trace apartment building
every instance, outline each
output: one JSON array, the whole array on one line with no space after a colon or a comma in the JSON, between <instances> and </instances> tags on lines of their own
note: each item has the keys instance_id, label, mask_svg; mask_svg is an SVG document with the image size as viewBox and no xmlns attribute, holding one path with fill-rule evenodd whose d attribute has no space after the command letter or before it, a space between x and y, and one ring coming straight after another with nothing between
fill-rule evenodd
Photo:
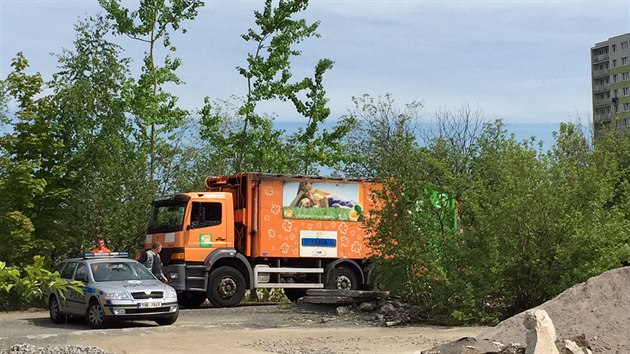
<instances>
[{"instance_id":1,"label":"apartment building","mask_svg":"<svg viewBox=\"0 0 630 354\"><path fill-rule=\"evenodd\" d=\"M592 102L593 106L593 123L596 136L603 127L614 125L618 128L630 128L630 51L629 47L630 33L610 38L606 41L595 44L591 49Z\"/></svg>"}]
</instances>

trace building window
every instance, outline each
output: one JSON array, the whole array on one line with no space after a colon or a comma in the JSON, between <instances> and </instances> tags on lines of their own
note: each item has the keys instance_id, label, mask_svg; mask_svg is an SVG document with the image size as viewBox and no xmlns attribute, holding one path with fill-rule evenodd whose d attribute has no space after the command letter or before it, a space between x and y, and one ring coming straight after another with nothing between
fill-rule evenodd
<instances>
[{"instance_id":1,"label":"building window","mask_svg":"<svg viewBox=\"0 0 630 354\"><path fill-rule=\"evenodd\" d=\"M612 63L613 68L616 68L617 66L617 61L618 60L614 59L613 58Z\"/></svg>"},{"instance_id":2,"label":"building window","mask_svg":"<svg viewBox=\"0 0 630 354\"><path fill-rule=\"evenodd\" d=\"M616 44L613 44L612 47L612 52L615 52L616 50Z\"/></svg>"},{"instance_id":3,"label":"building window","mask_svg":"<svg viewBox=\"0 0 630 354\"><path fill-rule=\"evenodd\" d=\"M621 60L621 64L623 65L627 65L627 63L628 57L622 57Z\"/></svg>"},{"instance_id":4,"label":"building window","mask_svg":"<svg viewBox=\"0 0 630 354\"><path fill-rule=\"evenodd\" d=\"M617 75L615 75L617 74L613 75L613 83L617 83Z\"/></svg>"},{"instance_id":5,"label":"building window","mask_svg":"<svg viewBox=\"0 0 630 354\"><path fill-rule=\"evenodd\" d=\"M629 88L623 88L623 94L624 96L628 96L629 94L629 90L630 92Z\"/></svg>"},{"instance_id":6,"label":"building window","mask_svg":"<svg viewBox=\"0 0 630 354\"><path fill-rule=\"evenodd\" d=\"M628 80L629 76L629 73L622 73L622 80Z\"/></svg>"},{"instance_id":7,"label":"building window","mask_svg":"<svg viewBox=\"0 0 630 354\"><path fill-rule=\"evenodd\" d=\"M624 103L623 106L623 110L625 111L629 111L630 109L630 103Z\"/></svg>"}]
</instances>

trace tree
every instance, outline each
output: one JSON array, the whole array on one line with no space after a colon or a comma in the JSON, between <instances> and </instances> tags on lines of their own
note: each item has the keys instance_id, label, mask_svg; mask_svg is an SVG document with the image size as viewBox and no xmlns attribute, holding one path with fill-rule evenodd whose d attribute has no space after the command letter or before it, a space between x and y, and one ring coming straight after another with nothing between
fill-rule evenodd
<instances>
[{"instance_id":1,"label":"tree","mask_svg":"<svg viewBox=\"0 0 630 354\"><path fill-rule=\"evenodd\" d=\"M247 56L247 67L237 67L238 72L247 80L247 93L237 110L231 111L230 118L226 117L225 106L211 106L208 102L203 111L204 138L208 139L227 156L234 153L233 168L235 172L250 170L265 172L276 172L313 174L318 172L318 166L333 166L346 152L340 142L353 122L344 119L330 131L321 127L330 114L323 84L324 73L332 68L333 62L328 59L320 59L316 65L313 78L307 77L297 81L292 81L293 74L291 66L291 59L302 54L294 47L309 37L320 37L316 32L319 22L309 24L303 19L294 19L295 15L307 9L308 0L280 1L275 8L271 0L266 0L263 11L254 11L257 29L250 29L241 38L255 45L255 50ZM297 113L308 119L305 126L287 138L284 131L275 129L273 125L274 117L256 112L259 102L272 100L291 101Z\"/></svg>"},{"instance_id":2,"label":"tree","mask_svg":"<svg viewBox=\"0 0 630 354\"><path fill-rule=\"evenodd\" d=\"M64 148L68 167L72 172L72 195L67 205L63 225L67 236L59 242L61 254L55 256L62 258L68 255L68 249L76 254L90 246L96 234L105 237L113 249L134 251L140 241L147 223L148 205L154 194L152 185L146 183L146 156L133 140L134 124L127 116L133 94L133 84L129 70L129 59L121 57L122 48L106 39L107 34L112 30L112 26L105 18L98 16L78 23L75 27L77 35L73 50L65 50L58 57L60 69L51 85L54 91L53 101L55 120L63 128Z\"/></svg>"},{"instance_id":3,"label":"tree","mask_svg":"<svg viewBox=\"0 0 630 354\"><path fill-rule=\"evenodd\" d=\"M379 181L383 181L395 176L399 171L400 162L419 148L416 138L418 130L418 124L417 120L423 104L415 101L405 105L401 108L397 106L393 97L389 94L376 99L367 94L353 99L354 108L350 112L349 117L356 122L350 133L345 138L345 145L349 147L348 154L350 158L343 168L343 172L348 175L359 178L370 178Z\"/></svg>"},{"instance_id":4,"label":"tree","mask_svg":"<svg viewBox=\"0 0 630 354\"><path fill-rule=\"evenodd\" d=\"M171 44L171 34L179 30L182 23L187 20L192 20L198 15L198 9L205 4L199 0L141 0L138 10L132 11L121 6L121 0L98 0L102 7L107 11L108 15L115 23L115 33L127 36L148 45L148 50L145 54L141 75L135 87L132 108L139 135L135 138L140 142L148 142L149 168L149 180L153 182L156 164L157 148L161 134L169 132L179 126L188 112L177 106L177 98L164 90L163 86L168 83L181 84L181 80L176 76L175 71L181 64L181 60L165 55L164 64L161 68L156 63L157 46L161 43L169 51L174 52L177 48ZM186 29L180 29L185 33Z\"/></svg>"},{"instance_id":5,"label":"tree","mask_svg":"<svg viewBox=\"0 0 630 354\"><path fill-rule=\"evenodd\" d=\"M11 63L13 70L5 81L6 92L3 96L15 100L18 108L14 118L10 121L11 129L0 139L0 146L3 153L0 162L0 203L0 233L7 238L0 249L0 256L10 264L18 264L32 258L35 252L42 254L49 252L55 247L54 242L62 237L62 231L57 221L63 212L69 193L65 180L68 171L62 156L58 152L63 143L60 134L60 128L51 118L51 105L49 96L40 96L45 85L40 73L31 75L27 74L28 62L21 52Z\"/></svg>"}]
</instances>

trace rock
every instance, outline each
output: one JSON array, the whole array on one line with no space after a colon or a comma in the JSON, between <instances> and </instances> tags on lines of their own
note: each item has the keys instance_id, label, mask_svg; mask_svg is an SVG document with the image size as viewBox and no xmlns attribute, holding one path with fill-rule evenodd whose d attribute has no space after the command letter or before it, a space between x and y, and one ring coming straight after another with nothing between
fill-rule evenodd
<instances>
[{"instance_id":1,"label":"rock","mask_svg":"<svg viewBox=\"0 0 630 354\"><path fill-rule=\"evenodd\" d=\"M560 353L563 354L585 354L581 347L578 346L574 341L570 340L564 340L561 345Z\"/></svg>"},{"instance_id":2,"label":"rock","mask_svg":"<svg viewBox=\"0 0 630 354\"><path fill-rule=\"evenodd\" d=\"M342 296L316 296L309 295L302 297L302 303L321 304L347 305L354 304L354 300L352 297Z\"/></svg>"},{"instance_id":3,"label":"rock","mask_svg":"<svg viewBox=\"0 0 630 354\"><path fill-rule=\"evenodd\" d=\"M337 315L341 315L340 316L349 314L351 311L350 307L348 306L340 306L336 308L336 311Z\"/></svg>"},{"instance_id":4,"label":"rock","mask_svg":"<svg viewBox=\"0 0 630 354\"><path fill-rule=\"evenodd\" d=\"M591 347L589 342L585 334L581 334L577 336L576 336L570 339L574 342L580 347L584 349L590 349ZM593 338L596 339L596 338L597 337Z\"/></svg>"},{"instance_id":5,"label":"rock","mask_svg":"<svg viewBox=\"0 0 630 354\"><path fill-rule=\"evenodd\" d=\"M496 346L500 348L500 354L525 354L525 346L518 343L511 343L507 345L503 346L500 343L494 342Z\"/></svg>"},{"instance_id":6,"label":"rock","mask_svg":"<svg viewBox=\"0 0 630 354\"><path fill-rule=\"evenodd\" d=\"M359 304L358 308L362 311L366 311L366 312L374 310L376 306L374 303L370 302L363 302Z\"/></svg>"},{"instance_id":7,"label":"rock","mask_svg":"<svg viewBox=\"0 0 630 354\"><path fill-rule=\"evenodd\" d=\"M338 296L351 297L357 299L361 299L376 300L389 297L389 291L376 291L354 290L323 289L307 289L307 295L318 296Z\"/></svg>"},{"instance_id":8,"label":"rock","mask_svg":"<svg viewBox=\"0 0 630 354\"><path fill-rule=\"evenodd\" d=\"M499 354L500 352L496 345L491 341L482 339L478 340L473 337L464 337L452 342L438 346L426 351L422 351L421 354L493 354Z\"/></svg>"},{"instance_id":9,"label":"rock","mask_svg":"<svg viewBox=\"0 0 630 354\"><path fill-rule=\"evenodd\" d=\"M526 311L525 316L524 325L527 330L526 337L526 354L560 354L555 344L556 340L556 333L552 322L545 310L535 309Z\"/></svg>"},{"instance_id":10,"label":"rock","mask_svg":"<svg viewBox=\"0 0 630 354\"><path fill-rule=\"evenodd\" d=\"M381 307L380 311L386 316L393 316L397 315L397 312L395 307L390 303L386 303Z\"/></svg>"}]
</instances>

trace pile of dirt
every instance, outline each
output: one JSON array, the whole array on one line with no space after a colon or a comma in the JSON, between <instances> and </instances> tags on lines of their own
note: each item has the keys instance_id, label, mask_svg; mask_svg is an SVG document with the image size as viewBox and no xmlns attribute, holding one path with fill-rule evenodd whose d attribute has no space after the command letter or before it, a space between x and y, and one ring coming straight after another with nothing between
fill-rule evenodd
<instances>
[{"instance_id":1,"label":"pile of dirt","mask_svg":"<svg viewBox=\"0 0 630 354\"><path fill-rule=\"evenodd\" d=\"M542 304L536 308L546 310L552 321L559 339L568 339L584 334L590 343L594 353L630 353L630 287L630 266L611 270L568 289L553 299ZM494 340L505 344L512 343L518 343L525 344L525 338L526 330L523 324L524 311L502 322L495 327L481 334L476 338Z\"/></svg>"}]
</instances>

